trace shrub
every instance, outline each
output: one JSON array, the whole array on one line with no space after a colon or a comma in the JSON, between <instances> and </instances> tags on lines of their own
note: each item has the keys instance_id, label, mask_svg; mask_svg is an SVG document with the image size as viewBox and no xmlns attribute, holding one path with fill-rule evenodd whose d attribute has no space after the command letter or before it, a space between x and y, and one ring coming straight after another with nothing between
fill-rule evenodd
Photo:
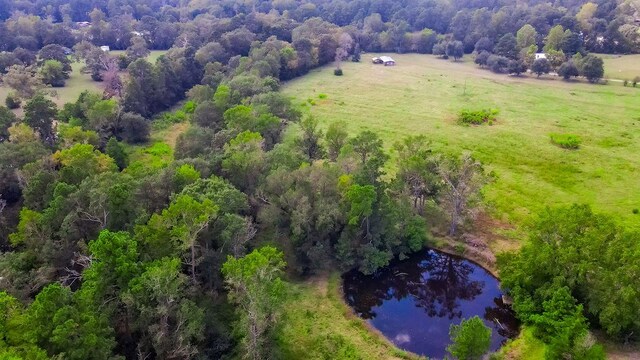
<instances>
[{"instance_id":1,"label":"shrub","mask_svg":"<svg viewBox=\"0 0 640 360\"><path fill-rule=\"evenodd\" d=\"M327 95L323 93L322 93L318 95L318 98L321 99L326 99L327 97Z\"/></svg>"},{"instance_id":2,"label":"shrub","mask_svg":"<svg viewBox=\"0 0 640 360\"><path fill-rule=\"evenodd\" d=\"M635 87L637 86L638 82L640 82L640 76L636 76L633 80L632 82L632 86Z\"/></svg>"},{"instance_id":3,"label":"shrub","mask_svg":"<svg viewBox=\"0 0 640 360\"><path fill-rule=\"evenodd\" d=\"M636 214L640 213L639 209L635 208L632 210L633 215L634 214Z\"/></svg>"},{"instance_id":4,"label":"shrub","mask_svg":"<svg viewBox=\"0 0 640 360\"><path fill-rule=\"evenodd\" d=\"M628 86L629 82L629 81L625 79L623 82L623 86L626 87Z\"/></svg>"},{"instance_id":5,"label":"shrub","mask_svg":"<svg viewBox=\"0 0 640 360\"><path fill-rule=\"evenodd\" d=\"M572 77L576 77L579 75L579 71L577 67L573 62L574 61L570 60L569 61L562 63L557 72L559 76L562 76L564 80L568 80Z\"/></svg>"},{"instance_id":6,"label":"shrub","mask_svg":"<svg viewBox=\"0 0 640 360\"><path fill-rule=\"evenodd\" d=\"M482 50L478 55L477 53L475 60L473 61L481 67L486 66L488 60L491 55L488 51Z\"/></svg>"},{"instance_id":7,"label":"shrub","mask_svg":"<svg viewBox=\"0 0 640 360\"><path fill-rule=\"evenodd\" d=\"M500 112L496 109L482 109L480 110L462 110L459 115L458 119L462 124L475 125L480 125L486 123L493 123L496 119L496 115Z\"/></svg>"},{"instance_id":8,"label":"shrub","mask_svg":"<svg viewBox=\"0 0 640 360\"><path fill-rule=\"evenodd\" d=\"M509 64L509 59L503 56L497 55L490 55L487 60L487 66L494 72L499 73L503 73L507 71Z\"/></svg>"},{"instance_id":9,"label":"shrub","mask_svg":"<svg viewBox=\"0 0 640 360\"><path fill-rule=\"evenodd\" d=\"M189 114L193 114L197 106L196 102L191 100L189 100L183 105L182 110L185 113Z\"/></svg>"},{"instance_id":10,"label":"shrub","mask_svg":"<svg viewBox=\"0 0 640 360\"><path fill-rule=\"evenodd\" d=\"M334 75L338 76L342 76L343 74L343 73L342 69L335 69L334 71Z\"/></svg>"},{"instance_id":11,"label":"shrub","mask_svg":"<svg viewBox=\"0 0 640 360\"><path fill-rule=\"evenodd\" d=\"M16 109L20 107L22 102L22 101L15 93L12 93L8 94L5 100L5 103L8 109Z\"/></svg>"},{"instance_id":12,"label":"shrub","mask_svg":"<svg viewBox=\"0 0 640 360\"><path fill-rule=\"evenodd\" d=\"M562 148L567 149L578 149L582 141L578 135L572 134L550 134L551 141L555 144Z\"/></svg>"}]
</instances>

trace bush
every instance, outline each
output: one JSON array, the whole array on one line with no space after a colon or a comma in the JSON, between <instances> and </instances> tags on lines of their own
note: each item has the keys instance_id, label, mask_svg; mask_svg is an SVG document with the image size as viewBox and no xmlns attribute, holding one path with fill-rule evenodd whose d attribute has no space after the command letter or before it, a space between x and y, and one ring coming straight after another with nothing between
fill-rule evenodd
<instances>
[{"instance_id":1,"label":"bush","mask_svg":"<svg viewBox=\"0 0 640 360\"><path fill-rule=\"evenodd\" d=\"M623 86L626 87L628 86L629 82L629 81L625 79L623 82Z\"/></svg>"},{"instance_id":2,"label":"bush","mask_svg":"<svg viewBox=\"0 0 640 360\"><path fill-rule=\"evenodd\" d=\"M562 148L567 149L578 149L582 141L578 135L572 134L550 134L551 141L555 144Z\"/></svg>"},{"instance_id":3,"label":"bush","mask_svg":"<svg viewBox=\"0 0 640 360\"><path fill-rule=\"evenodd\" d=\"M503 73L507 71L509 64L509 59L503 56L497 55L490 55L487 60L487 65L493 72L498 73Z\"/></svg>"},{"instance_id":4,"label":"bush","mask_svg":"<svg viewBox=\"0 0 640 360\"><path fill-rule=\"evenodd\" d=\"M343 74L343 73L342 69L335 69L334 71L334 75L338 76L342 76Z\"/></svg>"},{"instance_id":5,"label":"bush","mask_svg":"<svg viewBox=\"0 0 640 360\"><path fill-rule=\"evenodd\" d=\"M318 95L318 98L321 99L326 99L327 97L327 95L323 93L322 93Z\"/></svg>"},{"instance_id":6,"label":"bush","mask_svg":"<svg viewBox=\"0 0 640 360\"><path fill-rule=\"evenodd\" d=\"M496 119L496 115L500 112L496 109L483 109L481 110L462 110L459 115L458 119L462 124L475 125L480 125L486 123L493 123Z\"/></svg>"},{"instance_id":7,"label":"bush","mask_svg":"<svg viewBox=\"0 0 640 360\"><path fill-rule=\"evenodd\" d=\"M478 55L477 53L475 60L473 61L481 67L486 66L488 60L491 55L488 51L482 50Z\"/></svg>"},{"instance_id":8,"label":"bush","mask_svg":"<svg viewBox=\"0 0 640 360\"><path fill-rule=\"evenodd\" d=\"M557 72L559 76L562 76L564 80L568 80L572 77L576 77L579 75L579 71L577 67L572 60L569 60L569 61L562 63Z\"/></svg>"},{"instance_id":9,"label":"bush","mask_svg":"<svg viewBox=\"0 0 640 360\"><path fill-rule=\"evenodd\" d=\"M193 114L197 106L196 102L192 100L189 100L183 105L182 110L185 113L189 114Z\"/></svg>"},{"instance_id":10,"label":"bush","mask_svg":"<svg viewBox=\"0 0 640 360\"><path fill-rule=\"evenodd\" d=\"M15 93L12 93L8 94L5 100L5 103L8 109L16 109L20 107L22 102L22 101Z\"/></svg>"},{"instance_id":11,"label":"bush","mask_svg":"<svg viewBox=\"0 0 640 360\"><path fill-rule=\"evenodd\" d=\"M635 87L637 86L638 82L640 82L640 76L636 76L633 80L632 82L632 86Z\"/></svg>"}]
</instances>

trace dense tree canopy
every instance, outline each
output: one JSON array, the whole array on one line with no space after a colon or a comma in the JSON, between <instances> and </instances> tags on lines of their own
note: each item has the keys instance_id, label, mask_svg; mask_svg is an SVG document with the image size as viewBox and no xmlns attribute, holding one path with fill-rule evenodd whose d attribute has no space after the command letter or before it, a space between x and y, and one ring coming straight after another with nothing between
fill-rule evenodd
<instances>
[{"instance_id":1,"label":"dense tree canopy","mask_svg":"<svg viewBox=\"0 0 640 360\"><path fill-rule=\"evenodd\" d=\"M487 181L480 164L468 154L438 154L424 137L411 137L388 145L373 131L351 133L345 121L325 125L321 119L303 115L299 105L278 92L282 82L330 62L359 59L360 51L431 53L456 60L475 50L477 63L498 72L519 74L529 67L539 75L557 68L562 75L575 76L572 65L594 83L603 76L602 60L585 52L632 52L640 50L631 5L563 1L562 7L540 2L408 0L202 2L76 1L0 1L0 69L3 84L12 89L11 108L24 104L23 112L0 109L0 358L129 359L227 358L242 354L252 358L270 358L274 345L270 330L277 329L278 306L288 290L287 275L305 276L331 269L355 269L371 275L394 259L422 249L431 239L430 227L454 240L471 224L481 199L480 189ZM601 327L616 340L638 335L637 235L582 207L545 212L523 251L500 259L505 288L514 297L517 314L548 344L550 358L579 354L592 360L601 357L601 347L589 345L589 324ZM58 110L47 87L64 86L74 60L85 62L83 71L102 84L103 93L84 92ZM466 336L465 324L451 332L457 340L451 351L458 358L484 350L484 328L474 326L482 341ZM101 50L100 46L125 51L121 57ZM549 60L534 60L539 49L546 49ZM153 61L149 50L167 50Z\"/></svg>"}]
</instances>

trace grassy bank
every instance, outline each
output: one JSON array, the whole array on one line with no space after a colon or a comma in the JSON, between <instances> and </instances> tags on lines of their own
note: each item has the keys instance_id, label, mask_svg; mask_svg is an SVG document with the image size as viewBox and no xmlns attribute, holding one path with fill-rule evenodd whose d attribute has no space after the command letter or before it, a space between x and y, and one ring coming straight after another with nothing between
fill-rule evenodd
<instances>
[{"instance_id":1,"label":"grassy bank","mask_svg":"<svg viewBox=\"0 0 640 360\"><path fill-rule=\"evenodd\" d=\"M398 359L415 359L417 358L396 348L381 336L369 329L366 323L352 314L350 309L341 298L340 289L341 284L339 275L335 273L328 277L318 277L306 282L293 284L290 289L290 293L282 307L283 311L276 337L277 348L281 350L277 357L281 359L379 359L383 360Z\"/></svg>"},{"instance_id":2,"label":"grassy bank","mask_svg":"<svg viewBox=\"0 0 640 360\"><path fill-rule=\"evenodd\" d=\"M631 226L640 226L640 215L633 214L633 209L640 208L640 189L636 185L636 175L640 158L640 137L635 129L640 126L640 90L611 85L599 85L497 75L467 63L456 63L429 56L411 54L395 55L397 67L374 66L363 57L363 63L343 63L344 77L335 77L331 67L320 68L301 78L284 84L283 91L319 118L323 126L337 120L345 121L351 134L368 128L381 135L388 147L405 136L423 134L430 140L434 149L454 154L470 150L496 177L496 181L486 188L486 197L495 217L520 225L548 205L570 204L575 202L592 204L597 210L614 214ZM493 126L460 126L455 119L461 109L499 109L498 119ZM577 135L583 140L579 150L566 150L550 142L551 133L569 133Z\"/></svg>"}]
</instances>

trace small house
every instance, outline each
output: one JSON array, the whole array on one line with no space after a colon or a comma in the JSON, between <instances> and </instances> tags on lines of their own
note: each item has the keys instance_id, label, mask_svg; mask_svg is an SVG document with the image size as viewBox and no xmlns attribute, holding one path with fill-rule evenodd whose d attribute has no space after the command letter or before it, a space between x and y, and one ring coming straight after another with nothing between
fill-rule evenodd
<instances>
[{"instance_id":1,"label":"small house","mask_svg":"<svg viewBox=\"0 0 640 360\"><path fill-rule=\"evenodd\" d=\"M388 56L381 56L380 59L385 66L394 66L395 64L395 60Z\"/></svg>"},{"instance_id":2,"label":"small house","mask_svg":"<svg viewBox=\"0 0 640 360\"><path fill-rule=\"evenodd\" d=\"M383 62L379 57L375 57L373 58L372 59L372 63L375 64L382 64Z\"/></svg>"},{"instance_id":3,"label":"small house","mask_svg":"<svg viewBox=\"0 0 640 360\"><path fill-rule=\"evenodd\" d=\"M100 46L100 49L104 52L108 52L110 51L110 47L105 45L106 46Z\"/></svg>"},{"instance_id":4,"label":"small house","mask_svg":"<svg viewBox=\"0 0 640 360\"><path fill-rule=\"evenodd\" d=\"M535 60L542 59L547 59L547 57L545 53L536 53L535 56Z\"/></svg>"}]
</instances>

